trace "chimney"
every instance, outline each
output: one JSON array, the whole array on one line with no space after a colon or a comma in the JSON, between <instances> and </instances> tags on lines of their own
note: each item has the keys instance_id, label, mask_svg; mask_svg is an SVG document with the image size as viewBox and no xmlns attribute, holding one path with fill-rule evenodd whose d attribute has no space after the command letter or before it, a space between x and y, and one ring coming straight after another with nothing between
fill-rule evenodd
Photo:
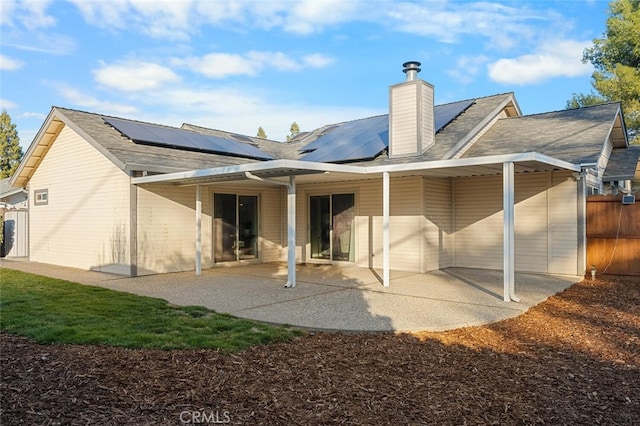
<instances>
[{"instance_id":1,"label":"chimney","mask_svg":"<svg viewBox=\"0 0 640 426\"><path fill-rule=\"evenodd\" d=\"M420 67L421 63L416 61L411 61L403 64L403 71L406 75L406 82L390 86L389 141L389 157L392 158L418 156L435 143L434 120L434 86L418 78L417 74L421 71Z\"/></svg>"}]
</instances>

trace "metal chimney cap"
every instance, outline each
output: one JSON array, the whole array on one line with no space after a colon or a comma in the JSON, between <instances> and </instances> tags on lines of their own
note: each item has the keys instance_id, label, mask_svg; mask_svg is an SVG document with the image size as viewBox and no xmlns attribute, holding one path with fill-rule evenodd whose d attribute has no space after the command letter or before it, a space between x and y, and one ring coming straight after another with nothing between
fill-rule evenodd
<instances>
[{"instance_id":1,"label":"metal chimney cap","mask_svg":"<svg viewBox=\"0 0 640 426\"><path fill-rule=\"evenodd\" d=\"M419 72L422 70L419 68L421 65L421 63L417 61L409 61L402 64L403 68L404 66L403 72L406 73L410 71L414 71Z\"/></svg>"},{"instance_id":2,"label":"metal chimney cap","mask_svg":"<svg viewBox=\"0 0 640 426\"><path fill-rule=\"evenodd\" d=\"M421 71L420 67L421 63L416 61L415 61L404 62L403 67L404 67L403 71L406 75L406 81L412 81L417 79L417 73Z\"/></svg>"}]
</instances>

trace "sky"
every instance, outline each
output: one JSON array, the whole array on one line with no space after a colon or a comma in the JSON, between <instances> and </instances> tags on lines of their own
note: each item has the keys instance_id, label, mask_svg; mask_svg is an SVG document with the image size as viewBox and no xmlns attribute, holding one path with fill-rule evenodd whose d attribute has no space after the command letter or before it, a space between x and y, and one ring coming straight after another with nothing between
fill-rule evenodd
<instances>
[{"instance_id":1,"label":"sky","mask_svg":"<svg viewBox=\"0 0 640 426\"><path fill-rule=\"evenodd\" d=\"M254 136L262 126L269 139L284 141L294 120L303 132L334 123L388 113L388 87L406 80L401 65L409 60L423 63L418 77L434 85L436 105L512 91L524 115L564 109L573 93L591 93L592 65L582 63L583 50L604 34L609 3L599 0L525 1L259 0L68 0L0 0L0 109L5 109L16 125L24 151L29 146L53 106L175 126L187 123Z\"/></svg>"}]
</instances>

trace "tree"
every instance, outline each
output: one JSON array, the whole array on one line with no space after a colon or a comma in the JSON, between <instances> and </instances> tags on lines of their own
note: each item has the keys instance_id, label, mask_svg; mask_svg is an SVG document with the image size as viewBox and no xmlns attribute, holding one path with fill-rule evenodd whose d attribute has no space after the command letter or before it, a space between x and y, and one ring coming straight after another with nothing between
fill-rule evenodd
<instances>
[{"instance_id":1,"label":"tree","mask_svg":"<svg viewBox=\"0 0 640 426\"><path fill-rule=\"evenodd\" d=\"M7 112L4 109L0 115L0 178L7 178L13 175L23 155L21 145L20 147L18 133L16 129L16 125L11 122L11 118Z\"/></svg>"},{"instance_id":2,"label":"tree","mask_svg":"<svg viewBox=\"0 0 640 426\"><path fill-rule=\"evenodd\" d=\"M601 96L592 92L588 94L579 93L579 94L573 93L571 99L567 101L566 105L566 109L575 109L583 107L596 105L608 102L607 100Z\"/></svg>"},{"instance_id":3,"label":"tree","mask_svg":"<svg viewBox=\"0 0 640 426\"><path fill-rule=\"evenodd\" d=\"M262 139L267 139L267 136L263 128L261 127L259 127L256 137Z\"/></svg>"},{"instance_id":4,"label":"tree","mask_svg":"<svg viewBox=\"0 0 640 426\"><path fill-rule=\"evenodd\" d=\"M291 124L290 129L290 135L287 135L287 140L288 142L292 140L294 137L300 133L300 129L297 123L295 121Z\"/></svg>"},{"instance_id":5,"label":"tree","mask_svg":"<svg viewBox=\"0 0 640 426\"><path fill-rule=\"evenodd\" d=\"M621 101L630 140L636 138L640 132L640 0L615 0L610 3L605 33L602 38L594 39L592 47L586 49L583 53L583 62L590 61L596 70L592 75L592 85L604 101ZM588 95L582 95L585 100L591 100Z\"/></svg>"}]
</instances>

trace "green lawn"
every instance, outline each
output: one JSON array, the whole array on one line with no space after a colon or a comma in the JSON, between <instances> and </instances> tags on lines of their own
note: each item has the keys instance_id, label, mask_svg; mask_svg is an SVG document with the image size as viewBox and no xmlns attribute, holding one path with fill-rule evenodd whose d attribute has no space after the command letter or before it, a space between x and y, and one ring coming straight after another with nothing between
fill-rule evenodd
<instances>
[{"instance_id":1,"label":"green lawn","mask_svg":"<svg viewBox=\"0 0 640 426\"><path fill-rule=\"evenodd\" d=\"M158 348L163 349L186 348L218 348L229 352L242 350L251 345L287 340L303 332L291 328L271 326L218 313L203 307L193 306L181 307L171 306L164 300L134 295L117 291L0 268L0 330L31 337L40 342L47 342L108 345L135 348Z\"/></svg>"}]
</instances>

